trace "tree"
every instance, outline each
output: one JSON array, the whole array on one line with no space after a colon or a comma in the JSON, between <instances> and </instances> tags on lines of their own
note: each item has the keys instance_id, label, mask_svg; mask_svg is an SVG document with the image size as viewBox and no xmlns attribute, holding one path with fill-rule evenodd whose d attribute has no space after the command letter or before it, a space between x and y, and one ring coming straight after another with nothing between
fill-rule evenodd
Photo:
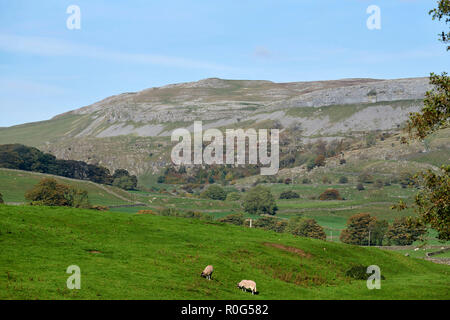
<instances>
[{"instance_id":1,"label":"tree","mask_svg":"<svg viewBox=\"0 0 450 320\"><path fill-rule=\"evenodd\" d=\"M292 220L289 225L289 231L293 234L299 236L313 238L317 239L326 240L326 235L323 228L313 219L302 219L298 220Z\"/></svg>"},{"instance_id":2,"label":"tree","mask_svg":"<svg viewBox=\"0 0 450 320\"><path fill-rule=\"evenodd\" d=\"M239 213L241 214L231 214L218 219L219 222L228 223L236 225L243 225L245 220L243 214Z\"/></svg>"},{"instance_id":3,"label":"tree","mask_svg":"<svg viewBox=\"0 0 450 320\"><path fill-rule=\"evenodd\" d=\"M243 200L243 206L245 211L251 214L264 214L275 215L278 208L276 204L275 200L272 194L269 189L263 186L256 186L247 192Z\"/></svg>"},{"instance_id":4,"label":"tree","mask_svg":"<svg viewBox=\"0 0 450 320\"><path fill-rule=\"evenodd\" d=\"M283 220L280 220L274 217L267 216L257 219L254 223L254 227L257 228L261 228L267 230L269 230L281 233L285 231L285 230L288 225L287 221Z\"/></svg>"},{"instance_id":5,"label":"tree","mask_svg":"<svg viewBox=\"0 0 450 320\"><path fill-rule=\"evenodd\" d=\"M33 205L58 206L83 207L88 208L89 207L88 194L86 191L77 189L63 184L58 183L54 178L44 178L29 191L25 194L25 198Z\"/></svg>"},{"instance_id":6,"label":"tree","mask_svg":"<svg viewBox=\"0 0 450 320\"><path fill-rule=\"evenodd\" d=\"M376 218L372 217L367 213L361 213L352 216L348 219L347 223L347 227L342 231L340 236L340 240L345 243L357 245L368 245L369 239L369 232L370 228L376 220Z\"/></svg>"},{"instance_id":7,"label":"tree","mask_svg":"<svg viewBox=\"0 0 450 320\"><path fill-rule=\"evenodd\" d=\"M225 200L227 195L224 189L221 187L217 185L212 185L206 190L202 193L203 196L214 200Z\"/></svg>"},{"instance_id":8,"label":"tree","mask_svg":"<svg viewBox=\"0 0 450 320\"><path fill-rule=\"evenodd\" d=\"M411 245L414 241L419 240L422 235L426 234L427 230L425 225L422 224L419 220L412 218L403 217L401 218L397 218L389 228L386 235L388 239L392 242L397 245Z\"/></svg>"},{"instance_id":9,"label":"tree","mask_svg":"<svg viewBox=\"0 0 450 320\"><path fill-rule=\"evenodd\" d=\"M389 226L388 222L385 220L375 220L369 225L369 229L371 232L370 236L371 242L372 245L376 245L380 246L383 245L383 241L384 239Z\"/></svg>"},{"instance_id":10,"label":"tree","mask_svg":"<svg viewBox=\"0 0 450 320\"><path fill-rule=\"evenodd\" d=\"M240 196L239 192L231 192L227 194L226 199L228 201L237 201L241 199L241 194Z\"/></svg>"},{"instance_id":11,"label":"tree","mask_svg":"<svg viewBox=\"0 0 450 320\"><path fill-rule=\"evenodd\" d=\"M279 199L291 199L298 198L300 197L298 193L294 192L295 191L287 190L289 191L285 191L280 194Z\"/></svg>"},{"instance_id":12,"label":"tree","mask_svg":"<svg viewBox=\"0 0 450 320\"><path fill-rule=\"evenodd\" d=\"M3 204L4 203L3 196L0 192L0 204Z\"/></svg>"},{"instance_id":13,"label":"tree","mask_svg":"<svg viewBox=\"0 0 450 320\"><path fill-rule=\"evenodd\" d=\"M338 190L334 189L328 189L324 191L319 197L320 200L340 200L342 199Z\"/></svg>"},{"instance_id":14,"label":"tree","mask_svg":"<svg viewBox=\"0 0 450 320\"><path fill-rule=\"evenodd\" d=\"M438 232L438 238L441 240L450 240L449 222L450 218L449 196L450 182L450 167L448 164L441 167L440 173L430 172L416 174L416 178L417 184L423 189L416 195L415 202L415 206L420 218L420 223L429 224ZM430 82L433 86L432 90L428 91L424 100L424 106L420 112L410 114L407 128L411 139L417 138L423 139L430 134L440 129L449 127L450 121L450 79L445 71L440 75L431 73L430 78ZM450 0L439 0L437 8L428 11L433 20L444 20L446 26L450 21ZM445 43L449 42L450 32L443 31L440 36L440 40ZM407 207L402 201L393 207L401 210ZM447 46L447 51L450 50L450 46Z\"/></svg>"},{"instance_id":15,"label":"tree","mask_svg":"<svg viewBox=\"0 0 450 320\"><path fill-rule=\"evenodd\" d=\"M358 183L356 187L356 188L358 191L362 191L365 190L364 185L362 183Z\"/></svg>"},{"instance_id":16,"label":"tree","mask_svg":"<svg viewBox=\"0 0 450 320\"><path fill-rule=\"evenodd\" d=\"M345 184L348 183L348 178L345 176L341 176L339 179L339 183L341 184Z\"/></svg>"}]
</instances>

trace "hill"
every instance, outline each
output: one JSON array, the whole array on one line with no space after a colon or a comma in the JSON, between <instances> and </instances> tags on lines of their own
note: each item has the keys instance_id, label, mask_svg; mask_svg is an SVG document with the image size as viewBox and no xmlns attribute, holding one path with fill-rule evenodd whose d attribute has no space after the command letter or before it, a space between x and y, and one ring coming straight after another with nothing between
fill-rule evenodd
<instances>
[{"instance_id":1,"label":"hill","mask_svg":"<svg viewBox=\"0 0 450 320\"><path fill-rule=\"evenodd\" d=\"M192 129L194 120L202 120L204 128L281 128L287 138L296 138L292 146L298 148L298 140L302 138L306 142L321 139L328 141L345 139L356 140L363 138L370 132L391 132L399 129L410 112L420 110L425 92L430 88L427 78L419 78L388 80L366 79L350 79L327 81L280 83L265 81L227 80L212 78L193 82L177 84L109 97L91 105L59 115L49 120L0 129L0 144L17 143L37 147L62 159L80 160L107 167L112 173L115 169L123 168L145 180L145 176L155 174L170 163L170 152L172 144L169 139L172 130L181 127Z\"/></svg>"},{"instance_id":2,"label":"hill","mask_svg":"<svg viewBox=\"0 0 450 320\"><path fill-rule=\"evenodd\" d=\"M48 177L54 178L60 183L66 184L80 189L88 191L91 204L96 205L104 205L108 206L119 205L133 204L135 201L134 197L125 191L115 187L98 184L88 181L84 181L46 174L10 169L0 168L0 191L3 195L4 201L8 203L23 203L26 201L23 195L43 178Z\"/></svg>"},{"instance_id":3,"label":"hill","mask_svg":"<svg viewBox=\"0 0 450 320\"><path fill-rule=\"evenodd\" d=\"M374 248L366 248L297 237L290 235L190 219L145 215L136 215L75 209L0 205L0 299L246 299L449 299L449 266L437 264ZM353 265L378 265L385 280L381 281L381 290L368 290L364 280L354 280L344 274ZM81 290L66 289L66 270L69 265L78 265L81 269ZM253 296L237 289L236 284L243 279L254 279L261 294ZM213 264L215 269L212 282L201 278L200 273L206 264Z\"/></svg>"}]
</instances>

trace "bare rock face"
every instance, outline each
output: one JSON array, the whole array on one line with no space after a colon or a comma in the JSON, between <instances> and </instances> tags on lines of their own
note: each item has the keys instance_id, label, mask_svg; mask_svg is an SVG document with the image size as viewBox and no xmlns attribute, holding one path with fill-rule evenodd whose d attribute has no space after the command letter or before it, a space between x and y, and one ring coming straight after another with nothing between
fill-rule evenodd
<instances>
[{"instance_id":1,"label":"bare rock face","mask_svg":"<svg viewBox=\"0 0 450 320\"><path fill-rule=\"evenodd\" d=\"M203 129L235 127L247 128L264 126L269 129L276 123L281 129L296 126L301 128L303 137L321 137L327 140L357 132L379 130L396 130L407 118L409 113L420 109L426 91L430 89L428 78L418 78L391 80L363 79L348 79L329 81L278 83L268 81L230 80L212 78L193 82L174 84L133 93L125 93L107 98L88 106L58 116L48 121L56 123L64 121L64 130L56 136L41 139L35 145L60 157L99 163L111 169L122 167L135 174L157 171L159 167L166 165L169 161L170 145L168 138L174 129L182 127L192 129L194 120L203 121ZM34 129L39 131L39 125Z\"/></svg>"}]
</instances>

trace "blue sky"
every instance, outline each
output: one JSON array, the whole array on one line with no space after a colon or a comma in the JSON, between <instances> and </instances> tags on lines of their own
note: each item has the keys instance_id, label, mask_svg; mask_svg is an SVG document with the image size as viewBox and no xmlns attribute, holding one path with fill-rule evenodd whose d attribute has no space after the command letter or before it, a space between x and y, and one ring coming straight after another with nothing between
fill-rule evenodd
<instances>
[{"instance_id":1,"label":"blue sky","mask_svg":"<svg viewBox=\"0 0 450 320\"><path fill-rule=\"evenodd\" d=\"M445 28L444 24L432 20L427 12L437 3L433 0L232 0L224 1L198 0L171 1L143 0L116 1L84 0L48 0L42 1L0 0L0 127L47 119L57 114L91 104L108 96L173 83L191 81L212 77L231 79L261 79L280 82L337 79L358 77L371 78L396 78L426 76L431 72L448 71L450 65L449 54L437 39L437 34ZM69 5L78 5L81 10L81 30L69 30L66 26L67 15L66 10ZM381 30L370 30L365 26L369 15L365 12L369 5L378 5L381 10Z\"/></svg>"}]
</instances>

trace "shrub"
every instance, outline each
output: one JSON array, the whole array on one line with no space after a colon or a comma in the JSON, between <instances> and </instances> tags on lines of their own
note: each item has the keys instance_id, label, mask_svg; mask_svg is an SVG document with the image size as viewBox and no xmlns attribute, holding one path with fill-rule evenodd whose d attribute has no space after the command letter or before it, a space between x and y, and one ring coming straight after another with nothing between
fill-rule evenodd
<instances>
[{"instance_id":1,"label":"shrub","mask_svg":"<svg viewBox=\"0 0 450 320\"><path fill-rule=\"evenodd\" d=\"M369 184L374 182L374 179L372 175L366 172L364 172L359 175L358 180L361 183L367 183Z\"/></svg>"},{"instance_id":2,"label":"shrub","mask_svg":"<svg viewBox=\"0 0 450 320\"><path fill-rule=\"evenodd\" d=\"M291 220L289 224L289 232L295 235L305 237L313 238L317 239L326 240L326 235L323 228L313 219L302 219L298 220Z\"/></svg>"},{"instance_id":3,"label":"shrub","mask_svg":"<svg viewBox=\"0 0 450 320\"><path fill-rule=\"evenodd\" d=\"M219 222L228 223L236 225L243 225L245 220L243 214L241 213L239 214L231 214L218 219Z\"/></svg>"},{"instance_id":4,"label":"shrub","mask_svg":"<svg viewBox=\"0 0 450 320\"><path fill-rule=\"evenodd\" d=\"M328 189L324 191L319 197L320 200L340 200L342 199L340 195L338 190L334 189Z\"/></svg>"},{"instance_id":5,"label":"shrub","mask_svg":"<svg viewBox=\"0 0 450 320\"><path fill-rule=\"evenodd\" d=\"M386 235L389 240L396 245L411 245L415 241L420 239L422 235L426 234L427 230L425 226L418 221L418 220L413 218L401 217L402 218L397 218L389 228Z\"/></svg>"},{"instance_id":6,"label":"shrub","mask_svg":"<svg viewBox=\"0 0 450 320\"><path fill-rule=\"evenodd\" d=\"M139 214L148 214L155 215L156 213L154 211L150 210L140 210L136 213Z\"/></svg>"},{"instance_id":7,"label":"shrub","mask_svg":"<svg viewBox=\"0 0 450 320\"><path fill-rule=\"evenodd\" d=\"M160 184L165 182L165 176L159 176L157 179L157 183L161 183Z\"/></svg>"},{"instance_id":8,"label":"shrub","mask_svg":"<svg viewBox=\"0 0 450 320\"><path fill-rule=\"evenodd\" d=\"M365 190L364 185L362 183L358 183L356 187L356 188L358 191L362 191Z\"/></svg>"},{"instance_id":9,"label":"shrub","mask_svg":"<svg viewBox=\"0 0 450 320\"><path fill-rule=\"evenodd\" d=\"M325 164L325 156L323 155L318 155L314 160L314 165L317 167L324 166Z\"/></svg>"},{"instance_id":10,"label":"shrub","mask_svg":"<svg viewBox=\"0 0 450 320\"><path fill-rule=\"evenodd\" d=\"M362 265L355 265L348 269L345 273L347 277L350 277L357 280L367 280L370 275L370 274L367 273L367 267ZM382 280L385 280L385 277L383 275L379 275Z\"/></svg>"},{"instance_id":11,"label":"shrub","mask_svg":"<svg viewBox=\"0 0 450 320\"><path fill-rule=\"evenodd\" d=\"M3 196L0 192L0 204L3 204L4 203Z\"/></svg>"},{"instance_id":12,"label":"shrub","mask_svg":"<svg viewBox=\"0 0 450 320\"><path fill-rule=\"evenodd\" d=\"M237 192L232 192L228 193L226 197L226 201L237 201L241 199L241 195Z\"/></svg>"},{"instance_id":13,"label":"shrub","mask_svg":"<svg viewBox=\"0 0 450 320\"><path fill-rule=\"evenodd\" d=\"M325 184L331 184L331 180L327 177L325 175L322 179L322 183Z\"/></svg>"},{"instance_id":14,"label":"shrub","mask_svg":"<svg viewBox=\"0 0 450 320\"><path fill-rule=\"evenodd\" d=\"M206 190L202 193L202 196L215 200L225 200L227 195L224 189L221 187L217 185L212 185Z\"/></svg>"},{"instance_id":15,"label":"shrub","mask_svg":"<svg viewBox=\"0 0 450 320\"><path fill-rule=\"evenodd\" d=\"M243 200L243 206L245 211L251 214L264 214L275 215L278 208L276 204L275 200L272 194L269 189L263 186L258 186L253 188L248 192L246 194Z\"/></svg>"},{"instance_id":16,"label":"shrub","mask_svg":"<svg viewBox=\"0 0 450 320\"><path fill-rule=\"evenodd\" d=\"M340 236L340 240L345 243L357 245L367 245L369 240L369 233L370 227L376 220L375 218L370 216L370 214L366 213L362 213L351 216L347 222L347 227L342 231Z\"/></svg>"},{"instance_id":17,"label":"shrub","mask_svg":"<svg viewBox=\"0 0 450 320\"><path fill-rule=\"evenodd\" d=\"M345 184L348 183L348 178L345 176L341 176L339 179L339 183L341 184Z\"/></svg>"},{"instance_id":18,"label":"shrub","mask_svg":"<svg viewBox=\"0 0 450 320\"><path fill-rule=\"evenodd\" d=\"M266 216L258 219L253 223L254 227L272 231L279 232L279 233L284 232L288 225L287 221L283 220L280 220L273 217Z\"/></svg>"},{"instance_id":19,"label":"shrub","mask_svg":"<svg viewBox=\"0 0 450 320\"><path fill-rule=\"evenodd\" d=\"M109 211L109 207L100 205L94 205L89 208L91 209L101 211Z\"/></svg>"},{"instance_id":20,"label":"shrub","mask_svg":"<svg viewBox=\"0 0 450 320\"><path fill-rule=\"evenodd\" d=\"M86 191L77 189L63 184L59 184L54 178L44 178L29 191L25 194L25 198L33 205L58 206L65 206L83 208L89 208L90 206L88 198L88 194Z\"/></svg>"},{"instance_id":21,"label":"shrub","mask_svg":"<svg viewBox=\"0 0 450 320\"><path fill-rule=\"evenodd\" d=\"M289 190L290 191L285 191L280 194L279 199L292 199L301 197L299 195L299 194L293 191Z\"/></svg>"},{"instance_id":22,"label":"shrub","mask_svg":"<svg viewBox=\"0 0 450 320\"><path fill-rule=\"evenodd\" d=\"M284 184L288 184L287 185L292 183L292 179L291 178L287 178L284 180Z\"/></svg>"},{"instance_id":23,"label":"shrub","mask_svg":"<svg viewBox=\"0 0 450 320\"><path fill-rule=\"evenodd\" d=\"M339 161L341 165L345 164L346 162L346 160L344 159L340 159L340 161Z\"/></svg>"}]
</instances>

